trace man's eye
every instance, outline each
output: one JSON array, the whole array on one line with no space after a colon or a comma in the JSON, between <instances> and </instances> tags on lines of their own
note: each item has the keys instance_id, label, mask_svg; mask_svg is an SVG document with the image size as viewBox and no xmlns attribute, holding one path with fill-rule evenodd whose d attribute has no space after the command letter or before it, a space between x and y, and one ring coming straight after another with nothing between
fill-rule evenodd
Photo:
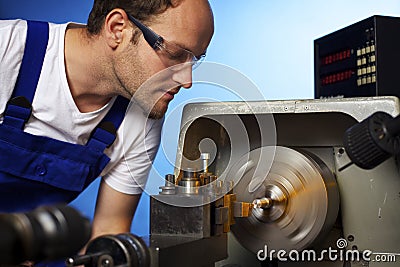
<instances>
[{"instance_id":1,"label":"man's eye","mask_svg":"<svg viewBox=\"0 0 400 267\"><path fill-rule=\"evenodd\" d=\"M176 51L172 52L169 52L168 54L170 59L172 60L181 61L185 61L187 57L187 54L183 51Z\"/></svg>"}]
</instances>

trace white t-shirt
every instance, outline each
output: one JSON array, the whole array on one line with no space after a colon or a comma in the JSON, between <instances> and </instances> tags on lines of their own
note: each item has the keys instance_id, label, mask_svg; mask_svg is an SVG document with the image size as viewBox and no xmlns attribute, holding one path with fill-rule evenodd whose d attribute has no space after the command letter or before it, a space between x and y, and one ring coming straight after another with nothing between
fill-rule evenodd
<instances>
[{"instance_id":1,"label":"white t-shirt","mask_svg":"<svg viewBox=\"0 0 400 267\"><path fill-rule=\"evenodd\" d=\"M32 105L33 110L32 115L25 127L24 131L36 135L45 136L72 143L85 144L94 128L108 112L115 99L111 100L108 104L96 111L85 113L81 113L76 106L71 94L67 81L64 60L64 40L66 28L74 24L55 24L49 23L49 39L41 73ZM112 159L101 174L106 183L119 192L130 194L140 194L146 182L151 165L159 146L162 124L163 120L153 120L146 117L140 107L131 102L123 121L117 132L117 137L113 145L104 152ZM27 28L26 20L5 20L0 22L0 123L2 120L5 107L11 95L15 85L24 51Z\"/></svg>"}]
</instances>

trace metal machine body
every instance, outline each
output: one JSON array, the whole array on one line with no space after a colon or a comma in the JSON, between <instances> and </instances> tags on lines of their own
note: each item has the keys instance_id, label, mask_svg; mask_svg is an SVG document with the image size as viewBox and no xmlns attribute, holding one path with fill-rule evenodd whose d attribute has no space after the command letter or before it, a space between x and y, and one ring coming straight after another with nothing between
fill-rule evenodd
<instances>
[{"instance_id":1,"label":"metal machine body","mask_svg":"<svg viewBox=\"0 0 400 267\"><path fill-rule=\"evenodd\" d=\"M398 210L400 202L400 178L396 158L390 158L374 169L365 170L354 165L348 166L350 161L343 146L343 135L347 129L379 110L396 117L400 112L399 100L395 97L358 98L244 102L202 103L190 104L185 107L181 125L175 173L166 175L165 185L160 186L160 194L152 196L150 207L150 236L141 238L128 234L101 237L92 241L87 248L87 255L69 259L68 266L125 266L154 267L158 266L239 267L279 266L284 267L322 266L335 267L385 267L398 266L400 247L400 214ZM396 256L389 261L377 261L374 256L379 254ZM365 251L370 251L369 260L355 257L353 253L361 256ZM309 258L298 258L306 254Z\"/></svg>"},{"instance_id":2,"label":"metal machine body","mask_svg":"<svg viewBox=\"0 0 400 267\"><path fill-rule=\"evenodd\" d=\"M306 161L297 166L293 163L311 153L316 163L310 165L323 177L328 176L320 168L324 168L333 176L320 185L322 192L329 192L328 187L336 188L338 195L332 197L332 192L327 202L322 204L318 201L307 203L307 189L303 198L288 197L292 210L292 216L285 223L296 231L297 237L287 243L283 242L277 231L285 232L283 228L275 228L289 217L290 211L271 224L271 220L263 220L254 208L250 217L237 219L232 227L234 235L229 234L228 259L217 263L217 267L232 264L239 266L260 266L261 262L257 258L254 251L258 246L261 250L264 244L277 249L302 249L312 248L317 251L328 247L337 248L337 240L346 239L346 250L370 250L376 253L400 253L400 232L397 227L400 223L400 214L397 209L400 203L400 177L394 159L389 159L380 166L372 170L365 170L352 166L340 172L339 168L350 162L343 147L343 135L346 129L377 111L383 111L394 116L399 114L399 100L394 97L370 97L364 98L298 100L278 101L203 103L190 104L185 107L182 119L175 175L182 178L182 170L189 168L201 168L200 154L205 151L211 151L209 170L225 182L233 181L235 185L233 191L236 195L237 201L249 201L246 182L243 178L249 175L251 167L240 162L241 157L251 158L254 150L272 147L283 163L287 157L287 165L278 164L275 158L268 156L261 158L264 163L255 171L265 171L263 180L267 185L272 184L267 172L271 168L283 176L286 170L301 179L310 177L308 173L300 174ZM326 259L323 266L396 266L394 262L334 261ZM279 262L277 266L320 266L321 262ZM238 121L242 124L246 135L238 137ZM316 213L315 203L324 208ZM256 235L247 239L245 235L251 236L251 227ZM303 221L311 217L316 219L308 223ZM319 217L319 227L309 230L316 225ZM305 212L311 216L298 217ZM303 225L295 224L297 217ZM248 177L250 183L254 181L253 177ZM304 182L303 188L311 187ZM340 214L336 211L340 203Z\"/></svg>"}]
</instances>

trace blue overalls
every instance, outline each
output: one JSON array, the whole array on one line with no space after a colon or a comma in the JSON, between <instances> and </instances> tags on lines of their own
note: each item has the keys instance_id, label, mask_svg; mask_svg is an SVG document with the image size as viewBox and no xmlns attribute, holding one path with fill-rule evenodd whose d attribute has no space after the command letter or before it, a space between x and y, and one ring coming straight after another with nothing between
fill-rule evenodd
<instances>
[{"instance_id":1,"label":"blue overalls","mask_svg":"<svg viewBox=\"0 0 400 267\"><path fill-rule=\"evenodd\" d=\"M21 212L31 210L41 205L48 205L60 203L68 203L74 199L98 176L110 160L108 156L104 154L104 150L112 144L116 137L116 130L122 122L129 101L123 97L118 97L110 110L103 120L93 130L90 138L86 145L73 144L41 136L36 136L22 131L31 114L32 110L31 105L39 78L47 45L49 33L48 23L42 22L28 21L28 29L25 50L18 78L11 98L7 103L3 122L0 126L0 212Z\"/></svg>"}]
</instances>

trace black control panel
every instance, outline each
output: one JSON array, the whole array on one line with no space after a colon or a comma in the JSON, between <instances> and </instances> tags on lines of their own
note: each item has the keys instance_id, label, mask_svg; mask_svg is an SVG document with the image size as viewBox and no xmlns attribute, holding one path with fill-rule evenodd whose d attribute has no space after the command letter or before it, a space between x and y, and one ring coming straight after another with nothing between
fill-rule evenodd
<instances>
[{"instance_id":1,"label":"black control panel","mask_svg":"<svg viewBox=\"0 0 400 267\"><path fill-rule=\"evenodd\" d=\"M400 18L383 16L373 16L315 40L314 45L315 98L373 96L391 95L400 97Z\"/></svg>"}]
</instances>

